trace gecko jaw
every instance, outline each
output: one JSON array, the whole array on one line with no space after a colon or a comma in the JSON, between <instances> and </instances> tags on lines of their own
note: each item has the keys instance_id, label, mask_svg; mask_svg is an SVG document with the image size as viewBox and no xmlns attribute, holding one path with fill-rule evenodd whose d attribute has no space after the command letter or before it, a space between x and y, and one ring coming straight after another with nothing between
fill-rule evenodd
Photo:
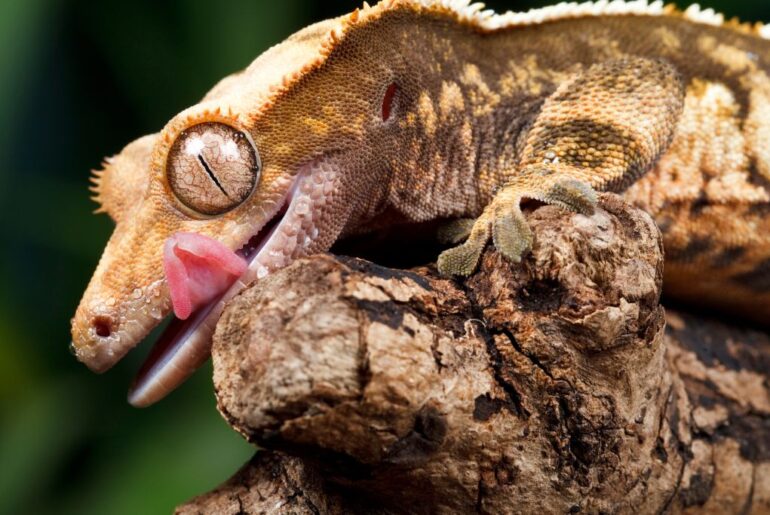
<instances>
[{"instance_id":1,"label":"gecko jaw","mask_svg":"<svg viewBox=\"0 0 770 515\"><path fill-rule=\"evenodd\" d=\"M331 197L330 193L336 188L338 175L335 167L314 163L303 168L290 188L282 205L238 252L248 263L247 269L225 292L197 310L186 320L174 318L156 343L139 372L128 394L128 402L135 407L146 407L158 401L178 386L209 358L215 327L227 303L250 284L289 264L297 258L317 250L319 232L314 219Z\"/></svg>"},{"instance_id":2,"label":"gecko jaw","mask_svg":"<svg viewBox=\"0 0 770 515\"><path fill-rule=\"evenodd\" d=\"M205 305L196 310L189 318L182 320L170 314L171 322L158 339L136 376L128 395L128 402L136 407L146 407L159 400L191 375L209 356L211 339L214 329L227 301L246 287L244 276L249 275L250 269L243 274L230 288ZM258 252L266 244L286 210L282 208L238 253L243 255L251 267Z\"/></svg>"},{"instance_id":3,"label":"gecko jaw","mask_svg":"<svg viewBox=\"0 0 770 515\"><path fill-rule=\"evenodd\" d=\"M278 211L238 252L247 260L248 268L227 290L205 305L196 310L187 320L181 320L172 316L172 321L159 338L138 373L128 395L128 402L135 407L146 407L158 401L186 379L209 358L210 353L211 339L216 323L224 309L225 304L242 290L254 279L265 274L264 266L256 259L271 239L279 223L287 211L287 205L291 203L292 191L282 207Z\"/></svg>"}]
</instances>

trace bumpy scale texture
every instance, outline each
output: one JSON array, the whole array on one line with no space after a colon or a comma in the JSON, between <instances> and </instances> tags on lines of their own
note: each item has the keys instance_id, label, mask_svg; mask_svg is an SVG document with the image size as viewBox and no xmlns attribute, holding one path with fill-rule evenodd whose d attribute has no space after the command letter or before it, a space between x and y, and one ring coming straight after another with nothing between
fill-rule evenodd
<instances>
[{"instance_id":1,"label":"bumpy scale texture","mask_svg":"<svg viewBox=\"0 0 770 515\"><path fill-rule=\"evenodd\" d=\"M684 12L643 1L564 5L523 14L496 15L459 2L387 1L304 29L256 59L246 70L221 80L203 100L173 118L160 133L133 142L96 175L96 197L117 225L72 323L74 348L79 358L98 371L108 368L141 339L171 310L161 265L163 243L175 232L197 232L237 251L281 212L290 193L299 191L314 213L307 219L298 203L289 213L290 218L257 262L268 271L304 254L324 250L342 236L405 222L466 219L453 225L447 240L463 244L442 254L438 268L450 274L469 274L489 238L514 262L532 246L533 237L521 213L529 201L552 203L579 212L592 212L597 190L625 191L625 198L652 213L663 232L666 251L665 291L670 295L724 307L761 319L770 314L770 46L767 28L722 21L721 16L694 8ZM219 216L197 216L188 209L197 202L175 193L167 165L170 151L181 134L201 123L221 123L249 135L263 163L253 193L233 207L208 186L212 210L230 209Z\"/></svg>"}]
</instances>

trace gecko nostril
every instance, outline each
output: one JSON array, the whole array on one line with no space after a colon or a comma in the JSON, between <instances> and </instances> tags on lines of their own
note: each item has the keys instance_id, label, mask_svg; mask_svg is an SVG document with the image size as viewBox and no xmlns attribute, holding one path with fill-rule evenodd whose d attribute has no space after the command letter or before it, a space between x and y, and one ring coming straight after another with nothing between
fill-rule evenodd
<instances>
[{"instance_id":1,"label":"gecko nostril","mask_svg":"<svg viewBox=\"0 0 770 515\"><path fill-rule=\"evenodd\" d=\"M111 319L105 316L98 316L93 319L92 324L95 330L96 334L100 337L109 337L112 332L112 323Z\"/></svg>"}]
</instances>

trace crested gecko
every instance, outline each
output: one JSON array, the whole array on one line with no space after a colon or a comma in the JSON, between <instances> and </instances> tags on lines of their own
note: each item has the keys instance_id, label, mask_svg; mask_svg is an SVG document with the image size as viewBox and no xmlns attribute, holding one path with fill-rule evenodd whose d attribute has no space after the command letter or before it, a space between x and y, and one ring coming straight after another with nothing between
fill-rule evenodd
<instances>
[{"instance_id":1,"label":"crested gecko","mask_svg":"<svg viewBox=\"0 0 770 515\"><path fill-rule=\"evenodd\" d=\"M264 53L244 70L221 80L201 101L176 115L161 131L130 143L93 176L95 201L117 224L72 321L72 347L79 360L98 373L112 366L170 314L174 319L155 347L128 395L133 406L151 405L173 389L209 356L212 332L226 302L251 283L305 255L327 250L339 238L396 224L446 219L444 236L455 245L438 256L438 269L446 275L470 275L489 241L514 264L528 252L534 239L522 213L522 201L555 204L584 215L593 212L597 190L622 192L627 200L650 212L662 230L666 252L665 290L670 296L734 310L761 320L770 310L770 27L725 21L721 15L694 6L684 11L645 0L561 4L524 13L495 14L465 0L387 0L303 29Z\"/></svg>"}]
</instances>

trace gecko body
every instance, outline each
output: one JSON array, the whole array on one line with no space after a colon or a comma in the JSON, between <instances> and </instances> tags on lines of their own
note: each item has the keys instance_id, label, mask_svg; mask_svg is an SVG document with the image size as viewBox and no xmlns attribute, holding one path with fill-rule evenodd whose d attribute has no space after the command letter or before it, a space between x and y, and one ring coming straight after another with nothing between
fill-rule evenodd
<instances>
[{"instance_id":1,"label":"gecko body","mask_svg":"<svg viewBox=\"0 0 770 515\"><path fill-rule=\"evenodd\" d=\"M485 245L490 242L515 263L525 255L534 241L520 207L533 199L590 215L599 190L617 191L653 215L663 232L666 255L665 291L674 298L700 302L761 320L770 312L770 117L770 30L763 26L724 21L720 15L693 7L685 11L645 1L566 4L527 13L497 15L460 1L390 0L308 27L261 55L245 70L222 80L197 104L176 115L160 132L132 142L94 178L96 199L117 224L72 322L73 347L79 359L98 372L108 369L173 311L178 317L160 341L128 398L134 405L150 405L171 390L208 356L212 331L226 301L250 283L304 255L326 250L341 237L403 223L448 220L445 236L456 244L438 257L439 270L450 275L471 274Z\"/></svg>"}]
</instances>

